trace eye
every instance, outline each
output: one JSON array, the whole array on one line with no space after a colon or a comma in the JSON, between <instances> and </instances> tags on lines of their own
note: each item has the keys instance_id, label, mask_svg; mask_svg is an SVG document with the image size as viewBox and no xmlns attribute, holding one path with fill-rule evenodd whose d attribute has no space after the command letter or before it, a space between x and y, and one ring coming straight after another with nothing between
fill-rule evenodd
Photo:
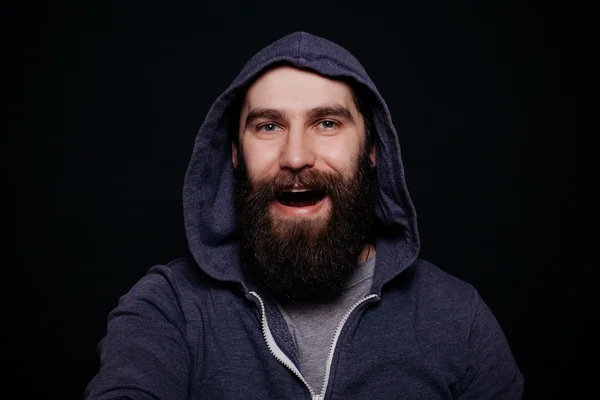
<instances>
[{"instance_id":1,"label":"eye","mask_svg":"<svg viewBox=\"0 0 600 400\"><path fill-rule=\"evenodd\" d=\"M280 127L276 124L272 123L268 123L258 127L258 130L261 131L269 133L274 132L280 129Z\"/></svg>"},{"instance_id":2,"label":"eye","mask_svg":"<svg viewBox=\"0 0 600 400\"><path fill-rule=\"evenodd\" d=\"M330 120L324 120L320 122L316 125L319 127L327 130L332 129L338 126L339 125L335 122Z\"/></svg>"}]
</instances>

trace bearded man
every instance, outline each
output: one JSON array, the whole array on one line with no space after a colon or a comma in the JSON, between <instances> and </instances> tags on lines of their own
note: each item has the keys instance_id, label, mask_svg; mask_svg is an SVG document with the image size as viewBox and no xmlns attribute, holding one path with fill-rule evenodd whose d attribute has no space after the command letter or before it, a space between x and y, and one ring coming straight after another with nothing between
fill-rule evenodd
<instances>
[{"instance_id":1,"label":"bearded man","mask_svg":"<svg viewBox=\"0 0 600 400\"><path fill-rule=\"evenodd\" d=\"M153 267L120 301L109 317L107 334L100 344L101 369L85 390L88 399L520 399L524 382L499 323L474 288L418 257L420 245L415 212L405 181L399 141L386 104L358 60L341 46L303 31L279 39L256 54L224 93L215 101L198 133L184 184L184 215L191 258L178 259L167 265Z\"/></svg>"}]
</instances>

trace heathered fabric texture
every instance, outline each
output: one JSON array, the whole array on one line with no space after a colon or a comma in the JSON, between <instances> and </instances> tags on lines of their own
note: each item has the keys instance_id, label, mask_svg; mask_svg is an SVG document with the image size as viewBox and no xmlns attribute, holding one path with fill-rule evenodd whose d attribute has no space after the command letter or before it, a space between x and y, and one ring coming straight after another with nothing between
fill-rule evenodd
<instances>
[{"instance_id":1,"label":"heathered fabric texture","mask_svg":"<svg viewBox=\"0 0 600 400\"><path fill-rule=\"evenodd\" d=\"M372 284L372 279L375 266L376 253L360 265L350 276L340 296L325 302L313 304L304 302L294 303L278 304L288 327L297 351L300 371L316 393L320 394L325 371L327 358L335 331L344 315L355 303L369 294Z\"/></svg>"},{"instance_id":2,"label":"heathered fabric texture","mask_svg":"<svg viewBox=\"0 0 600 400\"><path fill-rule=\"evenodd\" d=\"M184 218L191 257L152 267L119 302L109 316L106 335L99 344L100 370L85 390L86 399L310 399L310 392L300 379L274 357L265 343L260 302L250 291L258 293L263 300L269 329L278 347L298 366L297 351L283 317L269 295L259 290L240 262L235 219L234 176L227 132L230 122L226 115L227 108L240 89L265 68L277 62L283 62L333 77L347 77L368 88L374 94L373 119L377 142L377 174L379 193L375 206L379 223L376 241L377 256L371 292L378 296L356 308L341 331L332 362L325 399L519 399L523 390L523 380L501 328L485 303L471 285L449 275L418 256L420 246L415 211L406 186L398 137L386 104L358 60L338 44L303 32L295 32L269 45L248 61L232 84L212 105L198 133L183 187Z\"/></svg>"}]
</instances>

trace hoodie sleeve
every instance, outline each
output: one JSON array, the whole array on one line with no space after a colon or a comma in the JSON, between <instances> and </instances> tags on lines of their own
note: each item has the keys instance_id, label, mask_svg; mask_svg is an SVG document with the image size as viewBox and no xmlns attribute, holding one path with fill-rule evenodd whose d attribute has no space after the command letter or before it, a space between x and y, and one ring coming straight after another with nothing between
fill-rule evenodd
<instances>
[{"instance_id":1,"label":"hoodie sleeve","mask_svg":"<svg viewBox=\"0 0 600 400\"><path fill-rule=\"evenodd\" d=\"M100 370L90 382L85 391L85 400L134 399L170 400L187 398L188 384L191 358L186 341L185 322L177 296L176 283L172 277L172 273L166 266L152 267L145 277L139 280L127 294L121 297L117 307L109 314L107 332L98 347L100 359Z\"/></svg>"},{"instance_id":2,"label":"hoodie sleeve","mask_svg":"<svg viewBox=\"0 0 600 400\"><path fill-rule=\"evenodd\" d=\"M507 399L516 400L522 398L524 387L524 379L516 363L505 336L499 324L489 308L476 292L473 302L474 316L469 339L469 362L462 392L458 399L463 400L472 399L483 400L487 399L502 400Z\"/></svg>"}]
</instances>

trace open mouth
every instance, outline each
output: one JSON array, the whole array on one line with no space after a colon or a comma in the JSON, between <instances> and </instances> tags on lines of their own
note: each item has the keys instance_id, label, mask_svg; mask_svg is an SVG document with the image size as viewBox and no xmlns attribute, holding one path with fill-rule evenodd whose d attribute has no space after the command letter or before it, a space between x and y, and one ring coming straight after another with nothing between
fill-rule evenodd
<instances>
[{"instance_id":1,"label":"open mouth","mask_svg":"<svg viewBox=\"0 0 600 400\"><path fill-rule=\"evenodd\" d=\"M300 189L293 189L277 193L277 201L283 205L290 207L306 207L315 205L321 201L325 197L326 193L324 190Z\"/></svg>"}]
</instances>

